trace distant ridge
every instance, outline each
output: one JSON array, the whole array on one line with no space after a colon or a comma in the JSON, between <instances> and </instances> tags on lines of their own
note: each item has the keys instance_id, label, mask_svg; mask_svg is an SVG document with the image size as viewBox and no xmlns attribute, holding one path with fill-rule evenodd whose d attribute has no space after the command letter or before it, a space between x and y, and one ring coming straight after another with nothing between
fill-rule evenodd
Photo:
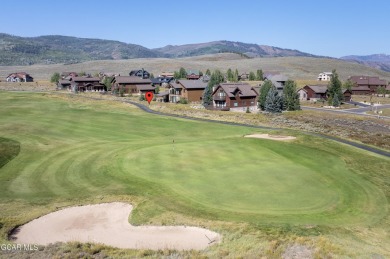
<instances>
[{"instance_id":1,"label":"distant ridge","mask_svg":"<svg viewBox=\"0 0 390 259\"><path fill-rule=\"evenodd\" d=\"M168 56L175 57L181 57L196 56L208 54L213 54L226 52L239 53L245 55L249 57L285 57L290 56L313 57L321 57L311 54L302 52L297 50L285 49L276 47L246 43L221 40L222 41L216 41L204 43L192 44L178 45L176 46L170 45L160 48L152 49Z\"/></svg>"},{"instance_id":2,"label":"distant ridge","mask_svg":"<svg viewBox=\"0 0 390 259\"><path fill-rule=\"evenodd\" d=\"M169 45L161 48L151 49L138 45L125 43L111 40L80 38L67 36L53 35L34 37L22 37L0 33L0 65L4 66L42 64L53 64L58 63L71 64L94 60L111 60L141 58L156 58L163 57L168 58L187 57L228 52L239 54L248 58L255 57L285 57L289 56L312 57L320 57L318 56L296 50L286 49L270 46L228 41L217 41L195 44L190 44L175 46Z\"/></svg>"},{"instance_id":3,"label":"distant ridge","mask_svg":"<svg viewBox=\"0 0 390 259\"><path fill-rule=\"evenodd\" d=\"M340 58L340 59L357 62L357 63L365 65L371 67L389 72L390 72L390 55L382 54L375 54L371 55L361 56L355 55L345 56Z\"/></svg>"}]
</instances>

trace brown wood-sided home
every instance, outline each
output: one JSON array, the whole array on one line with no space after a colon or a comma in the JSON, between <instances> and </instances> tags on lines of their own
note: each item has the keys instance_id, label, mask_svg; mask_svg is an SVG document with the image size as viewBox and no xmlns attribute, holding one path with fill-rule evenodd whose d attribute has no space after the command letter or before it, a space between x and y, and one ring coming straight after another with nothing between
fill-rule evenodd
<instances>
[{"instance_id":1,"label":"brown wood-sided home","mask_svg":"<svg viewBox=\"0 0 390 259\"><path fill-rule=\"evenodd\" d=\"M87 91L106 91L106 86L100 83L100 78L96 77L73 77L70 85L72 91L84 92ZM65 80L60 82L64 85Z\"/></svg>"},{"instance_id":2,"label":"brown wood-sided home","mask_svg":"<svg viewBox=\"0 0 390 259\"><path fill-rule=\"evenodd\" d=\"M180 99L185 99L189 102L201 102L204 90L206 88L207 84L207 83L201 80L172 80L169 84L169 102L171 102L176 103L180 101Z\"/></svg>"},{"instance_id":3,"label":"brown wood-sided home","mask_svg":"<svg viewBox=\"0 0 390 259\"><path fill-rule=\"evenodd\" d=\"M232 108L247 107L256 107L257 105L258 94L258 90L248 84L244 83L222 83L217 85L214 90L212 95L213 97L213 108L215 109L228 110Z\"/></svg>"},{"instance_id":4,"label":"brown wood-sided home","mask_svg":"<svg viewBox=\"0 0 390 259\"><path fill-rule=\"evenodd\" d=\"M306 100L317 101L321 99L326 100L328 99L327 92L328 94L328 87L324 85L306 85L306 86L299 90L298 89L298 94L299 92L301 97L302 93L306 93ZM351 99L352 91L347 89L343 89L342 94L343 92L343 101L350 101Z\"/></svg>"},{"instance_id":5,"label":"brown wood-sided home","mask_svg":"<svg viewBox=\"0 0 390 259\"><path fill-rule=\"evenodd\" d=\"M365 76L353 76L349 77L349 79L354 85L352 89L353 94L363 95L376 93L377 89L380 87L386 88L388 84L386 80L379 79L379 77Z\"/></svg>"},{"instance_id":6,"label":"brown wood-sided home","mask_svg":"<svg viewBox=\"0 0 390 259\"><path fill-rule=\"evenodd\" d=\"M150 84L152 83L150 79L145 79L141 77L135 76L116 76L113 80L112 85L112 89L124 89L124 93L129 94L140 94L144 92L153 90L154 92L155 87L154 87Z\"/></svg>"}]
</instances>

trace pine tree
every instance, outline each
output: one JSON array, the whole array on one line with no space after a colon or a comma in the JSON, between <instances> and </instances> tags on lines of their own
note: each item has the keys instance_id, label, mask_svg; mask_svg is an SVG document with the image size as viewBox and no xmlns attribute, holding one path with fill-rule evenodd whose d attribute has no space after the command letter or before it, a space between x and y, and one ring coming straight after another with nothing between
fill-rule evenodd
<instances>
[{"instance_id":1,"label":"pine tree","mask_svg":"<svg viewBox=\"0 0 390 259\"><path fill-rule=\"evenodd\" d=\"M259 109L263 110L264 112L265 108L265 103L267 96L268 93L271 88L274 87L271 81L267 80L266 80L261 87L259 95L258 105Z\"/></svg>"},{"instance_id":2,"label":"pine tree","mask_svg":"<svg viewBox=\"0 0 390 259\"><path fill-rule=\"evenodd\" d=\"M266 98L265 105L265 111L273 113L281 113L283 109L283 97L279 95L278 91L277 91L276 87L273 86L269 91Z\"/></svg>"},{"instance_id":3,"label":"pine tree","mask_svg":"<svg viewBox=\"0 0 390 259\"><path fill-rule=\"evenodd\" d=\"M220 70L215 70L212 74L208 83L208 84L203 93L202 99L204 107L205 106L207 106L212 105L213 101L212 99L213 87L223 82L224 82L224 77Z\"/></svg>"},{"instance_id":4,"label":"pine tree","mask_svg":"<svg viewBox=\"0 0 390 259\"><path fill-rule=\"evenodd\" d=\"M342 88L342 84L338 77L338 75L335 69L332 72L331 80L330 81L328 85L328 89L327 93L328 97L328 104L332 106L333 102L332 100L337 96L339 102L343 100Z\"/></svg>"},{"instance_id":5,"label":"pine tree","mask_svg":"<svg viewBox=\"0 0 390 259\"><path fill-rule=\"evenodd\" d=\"M211 74L211 72L208 68L205 73L206 75L210 76Z\"/></svg>"},{"instance_id":6,"label":"pine tree","mask_svg":"<svg viewBox=\"0 0 390 259\"><path fill-rule=\"evenodd\" d=\"M332 106L337 107L339 107L340 106L340 102L338 97L339 96L335 95L334 96L332 99Z\"/></svg>"},{"instance_id":7,"label":"pine tree","mask_svg":"<svg viewBox=\"0 0 390 259\"><path fill-rule=\"evenodd\" d=\"M249 74L249 81L254 81L256 78L255 74L253 74L255 73L251 71Z\"/></svg>"},{"instance_id":8,"label":"pine tree","mask_svg":"<svg viewBox=\"0 0 390 259\"><path fill-rule=\"evenodd\" d=\"M263 76L263 72L260 68L260 70L257 70L256 73L256 80L259 81L263 81L264 80Z\"/></svg>"},{"instance_id":9,"label":"pine tree","mask_svg":"<svg viewBox=\"0 0 390 259\"><path fill-rule=\"evenodd\" d=\"M287 80L283 89L283 95L284 105L284 109L288 111L300 110L300 105L299 96L297 92L297 87L295 82L291 80Z\"/></svg>"},{"instance_id":10,"label":"pine tree","mask_svg":"<svg viewBox=\"0 0 390 259\"><path fill-rule=\"evenodd\" d=\"M179 71L180 77L181 78L186 78L187 74L186 70L182 67L181 67Z\"/></svg>"},{"instance_id":11,"label":"pine tree","mask_svg":"<svg viewBox=\"0 0 390 259\"><path fill-rule=\"evenodd\" d=\"M227 71L227 79L229 82L233 82L234 78L234 76L233 71L229 68Z\"/></svg>"},{"instance_id":12,"label":"pine tree","mask_svg":"<svg viewBox=\"0 0 390 259\"><path fill-rule=\"evenodd\" d=\"M238 82L239 80L239 73L237 69L236 68L233 76L233 82Z\"/></svg>"}]
</instances>

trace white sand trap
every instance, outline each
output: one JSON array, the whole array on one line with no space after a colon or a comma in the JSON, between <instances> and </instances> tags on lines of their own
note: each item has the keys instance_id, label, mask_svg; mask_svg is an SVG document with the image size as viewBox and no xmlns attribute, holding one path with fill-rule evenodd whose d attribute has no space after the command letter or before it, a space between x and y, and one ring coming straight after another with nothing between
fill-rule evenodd
<instances>
[{"instance_id":1,"label":"white sand trap","mask_svg":"<svg viewBox=\"0 0 390 259\"><path fill-rule=\"evenodd\" d=\"M51 243L72 241L100 243L119 248L144 249L154 249L152 250L164 249L191 250L189 249L201 250L206 248L210 245L217 243L220 239L220 235L216 233L203 228L179 226L144 226L136 227L129 224L128 218L132 210L132 206L125 203L116 202L94 205L72 207L51 213L34 220L20 227L13 236L16 243L46 245Z\"/></svg>"},{"instance_id":2,"label":"white sand trap","mask_svg":"<svg viewBox=\"0 0 390 259\"><path fill-rule=\"evenodd\" d=\"M255 138L268 139L280 141L287 141L296 139L296 137L290 136L273 135L265 134L250 134L252 135L247 135L243 137L251 138Z\"/></svg>"}]
</instances>

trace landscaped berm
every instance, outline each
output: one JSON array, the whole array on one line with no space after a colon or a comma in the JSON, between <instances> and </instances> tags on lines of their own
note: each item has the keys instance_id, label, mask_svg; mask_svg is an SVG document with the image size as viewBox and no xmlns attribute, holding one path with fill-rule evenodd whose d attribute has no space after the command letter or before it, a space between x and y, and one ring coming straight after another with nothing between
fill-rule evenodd
<instances>
[{"instance_id":1,"label":"landscaped berm","mask_svg":"<svg viewBox=\"0 0 390 259\"><path fill-rule=\"evenodd\" d=\"M281 257L290 258L297 254L306 257L390 257L390 220L388 206L390 195L390 159L329 140L292 131L269 132L247 127L181 119L145 113L132 105L118 102L91 100L68 94L18 93L0 92L0 244L24 243L47 244L36 251L10 251L2 248L0 255L6 257L15 256L35 258L50 257L132 257L150 256L226 257ZM271 139L242 137L254 134L269 134L280 140L282 135L296 137L288 141L275 141ZM54 219L67 222L69 238L58 239L59 228L65 228ZM44 222L48 224L31 227L34 222ZM176 233L180 238L172 239L172 231ZM147 241L136 238L150 235ZM190 246L188 240L195 243L200 246ZM151 229L156 230L156 235L151 235Z\"/></svg>"}]
</instances>

